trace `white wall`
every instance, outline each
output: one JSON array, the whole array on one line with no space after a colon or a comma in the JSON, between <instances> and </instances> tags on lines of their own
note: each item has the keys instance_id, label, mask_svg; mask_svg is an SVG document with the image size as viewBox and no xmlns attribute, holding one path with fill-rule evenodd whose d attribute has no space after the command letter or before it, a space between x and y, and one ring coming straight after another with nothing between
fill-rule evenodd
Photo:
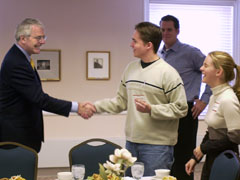
<instances>
[{"instance_id":1,"label":"white wall","mask_svg":"<svg viewBox=\"0 0 240 180\"><path fill-rule=\"evenodd\" d=\"M61 49L62 53L61 66L61 81L57 82L43 82L43 89L49 94L56 97L77 101L94 101L106 97L111 97L115 96L122 72L127 64L134 59L130 45L132 34L134 30L134 25L143 20L143 4L142 0L123 0L119 1L115 0L50 0L43 0L39 1L31 0L0 0L0 63L8 50L14 42L14 33L16 25L26 17L31 17L40 19L46 25L46 34L48 37L46 44L42 47L45 49ZM107 116L95 118L88 121L84 120L80 117L74 115L67 118L56 115L54 116L45 116L45 138L64 138L98 136L123 136L123 123L124 118L121 116ZM106 81L92 81L86 80L86 51L92 50L105 50L111 52L111 79ZM116 124L114 131L109 128L113 128Z\"/></svg>"}]
</instances>

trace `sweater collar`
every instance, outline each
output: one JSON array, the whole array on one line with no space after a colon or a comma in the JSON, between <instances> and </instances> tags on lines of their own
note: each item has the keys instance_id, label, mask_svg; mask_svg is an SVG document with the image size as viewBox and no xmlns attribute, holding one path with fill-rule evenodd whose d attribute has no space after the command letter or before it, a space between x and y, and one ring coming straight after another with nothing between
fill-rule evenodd
<instances>
[{"instance_id":1,"label":"sweater collar","mask_svg":"<svg viewBox=\"0 0 240 180\"><path fill-rule=\"evenodd\" d=\"M224 84L219 85L213 88L211 88L213 96L214 95L215 96L223 92L227 89L230 89L231 87L228 83L224 83Z\"/></svg>"}]
</instances>

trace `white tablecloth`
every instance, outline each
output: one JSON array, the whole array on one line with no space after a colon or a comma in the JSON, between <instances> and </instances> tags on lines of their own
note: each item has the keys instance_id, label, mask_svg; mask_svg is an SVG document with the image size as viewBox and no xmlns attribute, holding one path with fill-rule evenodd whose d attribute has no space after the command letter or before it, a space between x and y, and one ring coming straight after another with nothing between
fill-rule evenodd
<instances>
[{"instance_id":1,"label":"white tablecloth","mask_svg":"<svg viewBox=\"0 0 240 180\"><path fill-rule=\"evenodd\" d=\"M142 177L141 180L152 180L153 178L153 176L144 176L146 177ZM124 177L124 180L136 180L134 178L130 177Z\"/></svg>"}]
</instances>

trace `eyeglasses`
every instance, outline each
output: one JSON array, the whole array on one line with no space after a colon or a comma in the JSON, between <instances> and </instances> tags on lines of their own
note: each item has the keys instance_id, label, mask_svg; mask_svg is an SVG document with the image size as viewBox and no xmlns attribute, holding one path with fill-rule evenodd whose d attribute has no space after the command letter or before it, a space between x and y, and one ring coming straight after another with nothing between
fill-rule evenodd
<instances>
[{"instance_id":1,"label":"eyeglasses","mask_svg":"<svg viewBox=\"0 0 240 180\"><path fill-rule=\"evenodd\" d=\"M30 36L33 38L37 40L38 41L42 40L46 40L47 38L47 36L35 36L37 37Z\"/></svg>"}]
</instances>

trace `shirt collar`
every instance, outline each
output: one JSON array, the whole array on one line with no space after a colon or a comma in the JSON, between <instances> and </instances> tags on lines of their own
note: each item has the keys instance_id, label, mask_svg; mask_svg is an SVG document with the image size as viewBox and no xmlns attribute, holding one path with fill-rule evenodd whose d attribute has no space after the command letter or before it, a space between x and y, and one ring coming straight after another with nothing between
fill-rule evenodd
<instances>
[{"instance_id":1,"label":"shirt collar","mask_svg":"<svg viewBox=\"0 0 240 180\"><path fill-rule=\"evenodd\" d=\"M28 60L30 63L31 57L30 56L19 44L15 43L16 46L21 50Z\"/></svg>"},{"instance_id":2,"label":"shirt collar","mask_svg":"<svg viewBox=\"0 0 240 180\"><path fill-rule=\"evenodd\" d=\"M179 48L179 46L181 43L177 38L177 40L174 45L167 50L166 49L165 44L161 52L162 54L165 53L170 50L173 51L177 52Z\"/></svg>"}]
</instances>

